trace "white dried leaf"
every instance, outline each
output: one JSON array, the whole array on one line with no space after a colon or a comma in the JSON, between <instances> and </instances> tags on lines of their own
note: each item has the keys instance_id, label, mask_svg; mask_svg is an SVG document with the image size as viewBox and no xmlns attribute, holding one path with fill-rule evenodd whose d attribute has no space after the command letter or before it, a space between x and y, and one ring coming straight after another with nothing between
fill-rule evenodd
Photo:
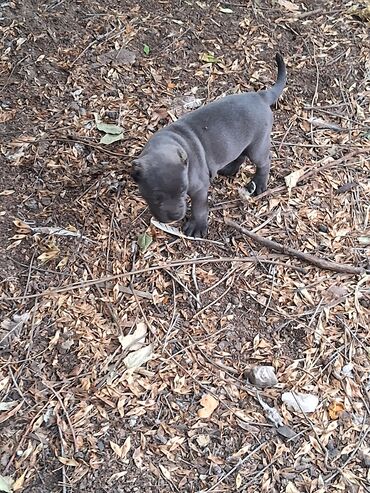
<instances>
[{"instance_id":1,"label":"white dried leaf","mask_svg":"<svg viewBox=\"0 0 370 493\"><path fill-rule=\"evenodd\" d=\"M0 412L3 411L7 411L11 409L17 405L18 403L18 401L9 401L7 402L0 402Z\"/></svg>"},{"instance_id":2,"label":"white dried leaf","mask_svg":"<svg viewBox=\"0 0 370 493\"><path fill-rule=\"evenodd\" d=\"M271 407L264 401L263 400L257 392L257 397L259 401L260 404L264 410L267 418L278 428L284 425L284 421L279 413L276 408L272 407Z\"/></svg>"},{"instance_id":3,"label":"white dried leaf","mask_svg":"<svg viewBox=\"0 0 370 493\"><path fill-rule=\"evenodd\" d=\"M210 436L208 435L200 434L196 439L197 442L199 446L203 448L209 445L210 441Z\"/></svg>"},{"instance_id":4,"label":"white dried leaf","mask_svg":"<svg viewBox=\"0 0 370 493\"><path fill-rule=\"evenodd\" d=\"M278 4L285 8L287 11L292 12L296 12L300 10L299 6L288 0L278 0Z\"/></svg>"},{"instance_id":5,"label":"white dried leaf","mask_svg":"<svg viewBox=\"0 0 370 493\"><path fill-rule=\"evenodd\" d=\"M282 400L288 407L297 412L311 413L315 411L319 403L319 399L318 396L311 394L304 394L292 392L287 392L282 394Z\"/></svg>"},{"instance_id":6,"label":"white dried leaf","mask_svg":"<svg viewBox=\"0 0 370 493\"><path fill-rule=\"evenodd\" d=\"M206 239L202 238L191 237L186 235L179 230L179 229L172 226L168 224L162 223L156 220L152 217L151 220L151 224L161 230L171 235L177 236L178 237L195 241L200 241L207 242L215 244L223 245L223 243L221 242Z\"/></svg>"},{"instance_id":7,"label":"white dried leaf","mask_svg":"<svg viewBox=\"0 0 370 493\"><path fill-rule=\"evenodd\" d=\"M361 245L365 245L366 246L370 245L370 236L360 236L358 239L358 240Z\"/></svg>"},{"instance_id":8,"label":"white dried leaf","mask_svg":"<svg viewBox=\"0 0 370 493\"><path fill-rule=\"evenodd\" d=\"M12 489L13 480L9 477L0 475L0 492L7 493L12 493L13 490Z\"/></svg>"},{"instance_id":9,"label":"white dried leaf","mask_svg":"<svg viewBox=\"0 0 370 493\"><path fill-rule=\"evenodd\" d=\"M123 350L131 349L134 350L140 349L145 341L145 338L147 334L147 328L145 323L141 322L137 324L136 330L133 333L126 336L120 336L119 341Z\"/></svg>"},{"instance_id":10,"label":"white dried leaf","mask_svg":"<svg viewBox=\"0 0 370 493\"><path fill-rule=\"evenodd\" d=\"M132 369L140 367L152 358L153 354L153 348L152 343L148 345L143 347L131 353L124 359L124 363L127 369Z\"/></svg>"},{"instance_id":11,"label":"white dried leaf","mask_svg":"<svg viewBox=\"0 0 370 493\"><path fill-rule=\"evenodd\" d=\"M304 169L300 169L298 170L293 172L288 175L284 178L289 191L290 192L292 188L296 186L300 178L305 174L305 170Z\"/></svg>"},{"instance_id":12,"label":"white dried leaf","mask_svg":"<svg viewBox=\"0 0 370 493\"><path fill-rule=\"evenodd\" d=\"M275 371L274 367L270 366L258 366L251 369L249 373L249 379L251 383L261 388L270 387L275 386L278 382L277 377L276 379Z\"/></svg>"},{"instance_id":13,"label":"white dried leaf","mask_svg":"<svg viewBox=\"0 0 370 493\"><path fill-rule=\"evenodd\" d=\"M24 325L28 320L30 316L30 312L26 312L22 314L13 314L13 320L8 319L4 319L1 323L1 328L5 330L0 331L0 348L2 347L7 348L11 346L12 341L20 336L22 329Z\"/></svg>"},{"instance_id":14,"label":"white dried leaf","mask_svg":"<svg viewBox=\"0 0 370 493\"><path fill-rule=\"evenodd\" d=\"M354 365L351 363L347 363L349 364L344 365L342 369L342 372L343 376L349 378L353 378L353 371Z\"/></svg>"},{"instance_id":15,"label":"white dried leaf","mask_svg":"<svg viewBox=\"0 0 370 493\"><path fill-rule=\"evenodd\" d=\"M76 230L75 231L67 229L56 227L31 227L31 231L34 233L44 234L48 235L52 235L70 237L74 237L81 238L82 236L80 232Z\"/></svg>"}]
</instances>

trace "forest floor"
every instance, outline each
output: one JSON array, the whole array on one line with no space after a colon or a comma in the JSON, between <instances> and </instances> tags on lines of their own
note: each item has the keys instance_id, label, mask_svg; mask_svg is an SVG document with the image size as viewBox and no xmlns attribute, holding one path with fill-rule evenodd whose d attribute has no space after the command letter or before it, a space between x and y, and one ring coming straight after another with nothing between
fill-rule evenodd
<instances>
[{"instance_id":1,"label":"forest floor","mask_svg":"<svg viewBox=\"0 0 370 493\"><path fill-rule=\"evenodd\" d=\"M109 492L370 492L370 349L369 243L370 189L370 77L369 6L351 2L292 2L288 0L242 2L89 0L9 1L0 3L0 161L0 490L38 493ZM210 192L210 228L206 241L193 241L170 235L150 224L150 215L130 176L131 163L152 133L194 107L230 93L268 88L276 78L275 52L283 53L288 73L287 87L274 109L272 167L268 192L254 199L241 193L254 168L247 163L235 179L216 177ZM322 259L358 268L343 274L261 246L225 223L228 218L262 237ZM258 390L247 376L260 364L274 367L278 384ZM101 143L96 120L121 126L124 138L109 145ZM282 394L292 391L305 394L315 402L312 412L291 409Z\"/></svg>"}]
</instances>

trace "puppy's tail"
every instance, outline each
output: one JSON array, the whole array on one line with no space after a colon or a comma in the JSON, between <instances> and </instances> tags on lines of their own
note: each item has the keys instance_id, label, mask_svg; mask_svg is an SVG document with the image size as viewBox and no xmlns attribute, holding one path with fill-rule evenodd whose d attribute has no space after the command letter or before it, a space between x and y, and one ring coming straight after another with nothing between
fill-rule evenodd
<instances>
[{"instance_id":1,"label":"puppy's tail","mask_svg":"<svg viewBox=\"0 0 370 493\"><path fill-rule=\"evenodd\" d=\"M283 58L278 52L276 55L276 62L278 67L278 71L276 83L270 88L267 90L259 92L263 98L270 106L274 104L282 93L286 83L287 76L286 71L286 67Z\"/></svg>"}]
</instances>

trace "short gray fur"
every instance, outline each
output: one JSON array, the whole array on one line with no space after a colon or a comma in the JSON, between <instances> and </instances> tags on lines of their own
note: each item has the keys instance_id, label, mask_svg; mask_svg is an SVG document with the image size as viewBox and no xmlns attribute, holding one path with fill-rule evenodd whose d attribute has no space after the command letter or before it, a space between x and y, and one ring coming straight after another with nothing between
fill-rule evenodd
<instances>
[{"instance_id":1,"label":"short gray fur","mask_svg":"<svg viewBox=\"0 0 370 493\"><path fill-rule=\"evenodd\" d=\"M152 214L161 222L168 223L182 219L186 214L186 198L188 194L191 199L191 216L184 226L185 233L189 236L201 237L206 235L208 224L208 191L211 179L217 174L228 176L235 175L246 157L256 166L256 173L248 186L256 195L266 191L270 167L270 141L273 119L271 108L281 94L286 82L286 68L281 54L276 54L278 74L276 83L268 90L231 95L206 105L181 117L180 119L155 133L148 141L139 157L134 160L132 175Z\"/></svg>"}]
</instances>

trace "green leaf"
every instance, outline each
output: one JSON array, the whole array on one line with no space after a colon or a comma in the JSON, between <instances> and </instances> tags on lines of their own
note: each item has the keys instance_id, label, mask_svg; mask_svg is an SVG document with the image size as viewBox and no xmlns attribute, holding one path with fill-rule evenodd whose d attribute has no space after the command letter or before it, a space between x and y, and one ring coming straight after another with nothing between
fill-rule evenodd
<instances>
[{"instance_id":1,"label":"green leaf","mask_svg":"<svg viewBox=\"0 0 370 493\"><path fill-rule=\"evenodd\" d=\"M212 54L208 53L203 53L201 56L201 61L203 61L207 63L218 63L220 60Z\"/></svg>"},{"instance_id":2,"label":"green leaf","mask_svg":"<svg viewBox=\"0 0 370 493\"><path fill-rule=\"evenodd\" d=\"M138 237L138 243L140 250L144 253L149 247L152 244L153 240L151 236L145 232Z\"/></svg>"},{"instance_id":3,"label":"green leaf","mask_svg":"<svg viewBox=\"0 0 370 493\"><path fill-rule=\"evenodd\" d=\"M145 54L145 55L149 55L150 51L150 47L146 44L145 45L144 43L143 50Z\"/></svg>"},{"instance_id":4,"label":"green leaf","mask_svg":"<svg viewBox=\"0 0 370 493\"><path fill-rule=\"evenodd\" d=\"M122 133L118 134L114 134L106 133L100 140L100 144L103 144L108 145L120 140L122 140L124 136L123 135Z\"/></svg>"},{"instance_id":5,"label":"green leaf","mask_svg":"<svg viewBox=\"0 0 370 493\"><path fill-rule=\"evenodd\" d=\"M98 114L94 112L94 115L96 126L98 130L108 134L117 135L121 134L123 132L123 128L117 125L113 124L105 123L101 121Z\"/></svg>"},{"instance_id":6,"label":"green leaf","mask_svg":"<svg viewBox=\"0 0 370 493\"><path fill-rule=\"evenodd\" d=\"M114 124L110 124L102 122L97 122L97 129L108 134L117 135L122 133L123 129L119 126Z\"/></svg>"},{"instance_id":7,"label":"green leaf","mask_svg":"<svg viewBox=\"0 0 370 493\"><path fill-rule=\"evenodd\" d=\"M227 14L229 14L234 13L232 12L234 11L229 8L225 8L221 7L219 8L220 12Z\"/></svg>"}]
</instances>

